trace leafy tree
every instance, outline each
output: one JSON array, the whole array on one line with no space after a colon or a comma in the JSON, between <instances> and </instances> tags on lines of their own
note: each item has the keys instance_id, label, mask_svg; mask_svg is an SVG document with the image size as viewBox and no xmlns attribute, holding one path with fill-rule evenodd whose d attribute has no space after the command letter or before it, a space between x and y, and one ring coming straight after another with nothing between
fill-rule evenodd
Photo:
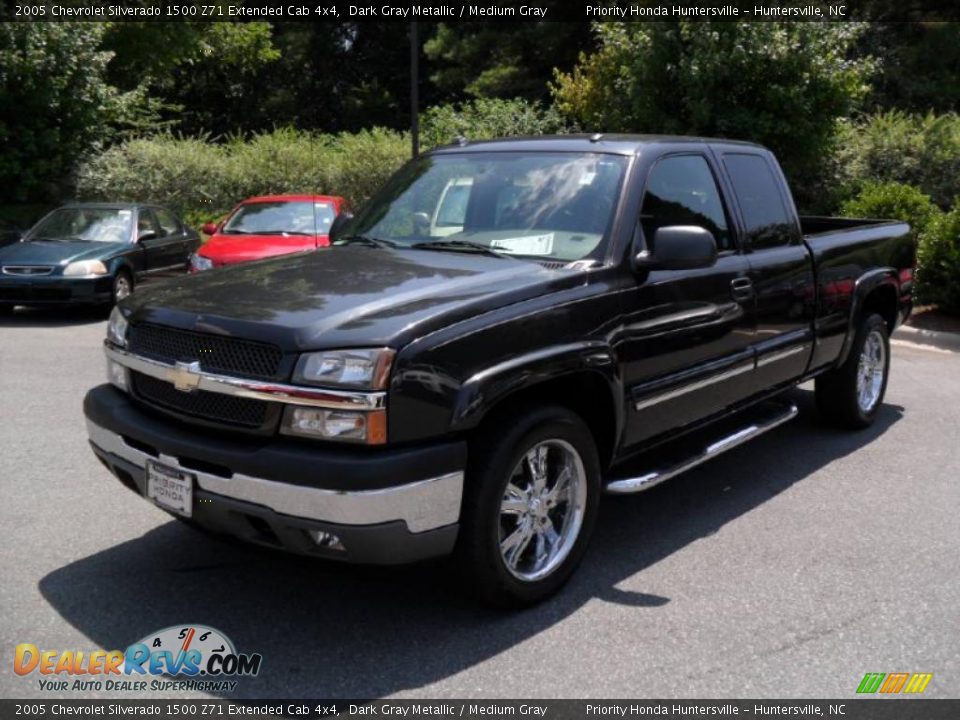
<instances>
[{"instance_id":1,"label":"leafy tree","mask_svg":"<svg viewBox=\"0 0 960 720\"><path fill-rule=\"evenodd\" d=\"M106 68L112 54L100 48L105 28L101 23L79 22L0 22L0 148L0 192L17 202L42 201L58 197L69 184L69 176L76 161L87 152L100 146L113 130L136 119L145 106L142 92L120 93L106 81Z\"/></svg>"},{"instance_id":2,"label":"leafy tree","mask_svg":"<svg viewBox=\"0 0 960 720\"><path fill-rule=\"evenodd\" d=\"M192 133L206 132L225 133L242 126L242 114L238 119L230 109L250 100L259 73L280 56L273 46L271 24L264 22L188 22L168 23L146 22L108 23L102 45L114 55L108 66L108 79L120 89L144 88L158 102L163 118L183 132Z\"/></svg>"},{"instance_id":3,"label":"leafy tree","mask_svg":"<svg viewBox=\"0 0 960 720\"><path fill-rule=\"evenodd\" d=\"M877 108L894 108L919 112L943 112L960 110L960 83L956 82L960 74L960 22L874 23L862 42L864 51L882 59L880 71L875 79L871 103Z\"/></svg>"},{"instance_id":4,"label":"leafy tree","mask_svg":"<svg viewBox=\"0 0 960 720\"><path fill-rule=\"evenodd\" d=\"M592 47L593 39L587 22L526 22L509 24L477 21L438 25L436 32L424 45L425 55L434 62L436 69L430 76L431 82L449 99L459 99L464 96L509 98L520 97L530 100L545 100L549 96L548 83L556 67L568 69L573 67L580 53Z\"/></svg>"},{"instance_id":5,"label":"leafy tree","mask_svg":"<svg viewBox=\"0 0 960 720\"><path fill-rule=\"evenodd\" d=\"M558 107L588 130L708 135L760 142L775 151L801 192L801 200L811 201L821 194L823 188L804 186L815 181L823 159L831 153L837 120L849 115L867 95L873 63L867 58L851 59L853 45L866 28L861 24L842 23L706 22L651 23L607 23L595 25L600 45L596 53L582 56L573 73L557 73L553 91Z\"/></svg>"}]
</instances>

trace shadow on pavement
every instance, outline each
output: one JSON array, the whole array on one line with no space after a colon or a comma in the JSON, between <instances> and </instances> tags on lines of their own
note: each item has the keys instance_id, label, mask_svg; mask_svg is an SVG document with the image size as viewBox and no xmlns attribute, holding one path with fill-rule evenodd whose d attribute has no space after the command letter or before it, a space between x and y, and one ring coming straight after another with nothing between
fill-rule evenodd
<instances>
[{"instance_id":1,"label":"shadow on pavement","mask_svg":"<svg viewBox=\"0 0 960 720\"><path fill-rule=\"evenodd\" d=\"M16 307L12 313L0 314L0 328L9 327L66 327L92 324L105 321L108 315L108 308L101 306L62 306L58 307Z\"/></svg>"},{"instance_id":2,"label":"shadow on pavement","mask_svg":"<svg viewBox=\"0 0 960 720\"><path fill-rule=\"evenodd\" d=\"M653 614L671 598L616 588L618 584L757 507L829 463L875 441L902 416L902 408L884 405L873 428L855 434L820 427L809 390L793 392L802 412L795 421L663 485L634 497L604 497L597 531L583 565L560 595L537 607L515 613L492 612L459 592L450 563L443 562L400 568L366 568L335 565L212 540L174 522L47 574L38 585L43 596L61 615L100 648L120 649L151 632L175 624L201 623L223 630L242 652L262 653L265 673L240 683L231 699L275 697L376 697L437 682L497 655L565 619L593 598L632 607Z\"/></svg>"}]
</instances>

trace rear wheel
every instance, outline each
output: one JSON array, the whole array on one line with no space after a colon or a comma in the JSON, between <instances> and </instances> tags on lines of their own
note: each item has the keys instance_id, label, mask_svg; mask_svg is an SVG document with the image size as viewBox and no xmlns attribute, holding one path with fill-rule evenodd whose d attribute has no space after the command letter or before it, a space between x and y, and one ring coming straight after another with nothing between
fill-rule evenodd
<instances>
[{"instance_id":1,"label":"rear wheel","mask_svg":"<svg viewBox=\"0 0 960 720\"><path fill-rule=\"evenodd\" d=\"M471 459L466 485L457 555L470 584L480 597L496 605L530 605L554 594L575 570L585 551L596 520L600 488L599 460L592 435L578 415L562 407L545 407L511 415L510 423L490 423L487 430L470 446Z\"/></svg>"},{"instance_id":2,"label":"rear wheel","mask_svg":"<svg viewBox=\"0 0 960 720\"><path fill-rule=\"evenodd\" d=\"M834 424L855 429L867 427L872 424L882 403L888 381L890 353L887 323L880 315L872 314L862 319L856 330L850 353L843 365L818 377L816 381L816 399L818 408L825 419Z\"/></svg>"}]
</instances>

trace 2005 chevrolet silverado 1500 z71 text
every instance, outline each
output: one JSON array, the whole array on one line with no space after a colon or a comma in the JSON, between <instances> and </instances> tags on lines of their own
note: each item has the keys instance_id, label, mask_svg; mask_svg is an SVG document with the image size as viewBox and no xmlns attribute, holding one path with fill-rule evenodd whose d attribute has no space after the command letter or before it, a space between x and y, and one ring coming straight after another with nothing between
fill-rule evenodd
<instances>
[{"instance_id":1,"label":"2005 chevrolet silverado 1500 z71 text","mask_svg":"<svg viewBox=\"0 0 960 720\"><path fill-rule=\"evenodd\" d=\"M581 560L595 523L600 495L637 492L792 418L797 411L782 392L815 376L818 406L827 419L854 428L870 424L882 403L889 365L889 335L910 311L915 250L906 223L800 217L773 154L754 144L688 138L596 135L465 143L436 150L405 165L356 216L340 216L330 249L213 271L138 293L121 304L110 320L105 347L109 383L89 391L84 406L93 450L122 483L193 525L268 546L355 562L396 563L454 553L483 598L500 603L531 603L555 592Z\"/></svg>"}]
</instances>

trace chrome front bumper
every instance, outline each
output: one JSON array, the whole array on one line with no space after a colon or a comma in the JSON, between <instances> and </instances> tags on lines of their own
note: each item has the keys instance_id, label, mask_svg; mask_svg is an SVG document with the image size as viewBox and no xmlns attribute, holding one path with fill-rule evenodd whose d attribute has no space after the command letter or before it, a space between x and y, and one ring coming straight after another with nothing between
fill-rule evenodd
<instances>
[{"instance_id":1,"label":"chrome front bumper","mask_svg":"<svg viewBox=\"0 0 960 720\"><path fill-rule=\"evenodd\" d=\"M88 419L87 426L90 442L102 452L121 459L144 472L148 460L156 460L166 465L194 475L199 489L218 496L266 508L279 515L306 520L349 526L367 526L402 521L410 533L417 534L456 524L459 517L464 478L462 470L402 485L372 490L344 491L289 484L236 473L228 477L205 472L183 465L177 458L163 454L152 455L127 443L122 436L100 426Z\"/></svg>"}]
</instances>

